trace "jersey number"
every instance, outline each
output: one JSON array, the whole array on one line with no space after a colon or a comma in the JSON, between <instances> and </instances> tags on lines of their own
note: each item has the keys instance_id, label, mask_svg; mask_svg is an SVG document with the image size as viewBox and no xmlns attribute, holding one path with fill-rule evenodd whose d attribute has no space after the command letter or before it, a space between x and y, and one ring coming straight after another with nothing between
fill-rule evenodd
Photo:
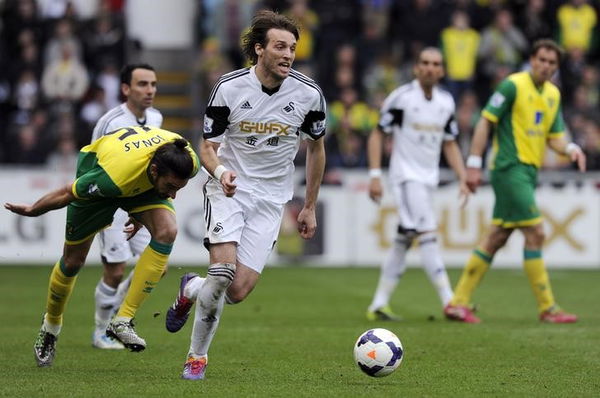
<instances>
[{"instance_id":1,"label":"jersey number","mask_svg":"<svg viewBox=\"0 0 600 398\"><path fill-rule=\"evenodd\" d=\"M121 128L114 131L108 133L105 135L111 135L121 131L125 129L126 130L123 134L118 137L121 141L132 135L138 134L138 132L132 128ZM143 127L138 127L140 128L147 132L151 129L145 126L141 126Z\"/></svg>"}]
</instances>

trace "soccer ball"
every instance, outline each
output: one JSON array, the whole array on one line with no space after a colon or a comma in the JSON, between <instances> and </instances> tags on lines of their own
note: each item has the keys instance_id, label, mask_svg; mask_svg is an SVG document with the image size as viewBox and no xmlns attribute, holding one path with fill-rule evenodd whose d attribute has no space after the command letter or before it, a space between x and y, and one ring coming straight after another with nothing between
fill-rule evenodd
<instances>
[{"instance_id":1,"label":"soccer ball","mask_svg":"<svg viewBox=\"0 0 600 398\"><path fill-rule=\"evenodd\" d=\"M374 377L382 377L391 374L401 363L404 354L403 347L398 337L390 331L382 328L375 328L365 332L359 337L354 346L354 357L355 361L361 370L368 375Z\"/></svg>"}]
</instances>

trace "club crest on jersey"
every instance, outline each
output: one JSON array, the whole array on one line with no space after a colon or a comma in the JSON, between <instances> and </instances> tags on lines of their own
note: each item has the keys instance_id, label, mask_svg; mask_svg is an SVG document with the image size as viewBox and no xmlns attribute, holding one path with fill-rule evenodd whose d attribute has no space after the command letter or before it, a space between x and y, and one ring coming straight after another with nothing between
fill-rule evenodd
<instances>
[{"instance_id":1,"label":"club crest on jersey","mask_svg":"<svg viewBox=\"0 0 600 398\"><path fill-rule=\"evenodd\" d=\"M311 126L311 134L314 135L319 135L323 133L325 129L325 120L316 120L318 121L314 121Z\"/></svg>"},{"instance_id":2,"label":"club crest on jersey","mask_svg":"<svg viewBox=\"0 0 600 398\"><path fill-rule=\"evenodd\" d=\"M93 196L102 196L100 189L97 184L89 184L88 187L87 192L88 190L88 195Z\"/></svg>"},{"instance_id":3,"label":"club crest on jersey","mask_svg":"<svg viewBox=\"0 0 600 398\"><path fill-rule=\"evenodd\" d=\"M288 113L292 112L295 108L295 106L294 102L289 102L284 108L283 106L283 111L287 113Z\"/></svg>"}]
</instances>

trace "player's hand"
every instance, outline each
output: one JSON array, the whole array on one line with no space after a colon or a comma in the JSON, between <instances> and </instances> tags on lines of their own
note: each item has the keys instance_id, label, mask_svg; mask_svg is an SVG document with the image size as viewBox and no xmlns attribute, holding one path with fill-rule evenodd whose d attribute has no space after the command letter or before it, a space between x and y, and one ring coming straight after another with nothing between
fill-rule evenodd
<instances>
[{"instance_id":1,"label":"player's hand","mask_svg":"<svg viewBox=\"0 0 600 398\"><path fill-rule=\"evenodd\" d=\"M134 218L129 216L129 220L125 223L125 227L123 231L123 232L127 234L127 240L129 240L133 238L136 234L143 226L143 225Z\"/></svg>"},{"instance_id":2,"label":"player's hand","mask_svg":"<svg viewBox=\"0 0 600 398\"><path fill-rule=\"evenodd\" d=\"M466 185L468 189L471 193L475 193L479 185L481 184L482 180L482 170L479 168L470 168L470 167L466 169L467 178L466 179Z\"/></svg>"},{"instance_id":3,"label":"player's hand","mask_svg":"<svg viewBox=\"0 0 600 398\"><path fill-rule=\"evenodd\" d=\"M316 219L315 210L304 207L300 212L297 218L298 228L300 235L303 239L309 239L313 237L316 231L317 226Z\"/></svg>"},{"instance_id":4,"label":"player's hand","mask_svg":"<svg viewBox=\"0 0 600 398\"><path fill-rule=\"evenodd\" d=\"M370 179L369 190L369 196L375 203L379 204L381 200L383 192L383 190L381 182L381 178L375 177L377 178L372 178Z\"/></svg>"},{"instance_id":5,"label":"player's hand","mask_svg":"<svg viewBox=\"0 0 600 398\"><path fill-rule=\"evenodd\" d=\"M582 151L580 147L576 147L570 154L570 158L572 162L576 162L579 170L581 172L585 172L586 170L586 156L584 152Z\"/></svg>"},{"instance_id":6,"label":"player's hand","mask_svg":"<svg viewBox=\"0 0 600 398\"><path fill-rule=\"evenodd\" d=\"M33 212L32 210L32 206L26 205L18 205L9 203L5 203L4 206L6 209L14 213L25 216L32 217L38 216L39 214Z\"/></svg>"},{"instance_id":7,"label":"player's hand","mask_svg":"<svg viewBox=\"0 0 600 398\"><path fill-rule=\"evenodd\" d=\"M471 190L468 186L466 181L460 181L459 190L459 198L460 208L462 209L467 205L469 198L470 195L472 191Z\"/></svg>"},{"instance_id":8,"label":"player's hand","mask_svg":"<svg viewBox=\"0 0 600 398\"><path fill-rule=\"evenodd\" d=\"M236 173L230 170L226 170L221 176L220 182L224 193L227 197L232 197L235 193L237 186L234 182L236 178Z\"/></svg>"}]
</instances>

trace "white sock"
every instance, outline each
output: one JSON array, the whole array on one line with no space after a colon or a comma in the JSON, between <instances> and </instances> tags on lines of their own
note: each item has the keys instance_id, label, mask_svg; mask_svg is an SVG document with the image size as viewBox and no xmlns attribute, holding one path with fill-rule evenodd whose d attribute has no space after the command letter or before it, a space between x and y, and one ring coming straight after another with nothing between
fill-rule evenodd
<instances>
[{"instance_id":1,"label":"white sock","mask_svg":"<svg viewBox=\"0 0 600 398\"><path fill-rule=\"evenodd\" d=\"M113 304L114 306L114 310L112 315L116 314L124 299L126 295L131 284L131 280L132 280L135 269L134 267L125 279L120 282L116 290L116 294L115 295Z\"/></svg>"},{"instance_id":2,"label":"white sock","mask_svg":"<svg viewBox=\"0 0 600 398\"><path fill-rule=\"evenodd\" d=\"M372 302L368 308L370 312L389 304L390 299L402 275L406 269L406 265L405 260L407 252L413 240L404 234L398 234L381 267L380 276L379 280Z\"/></svg>"},{"instance_id":3,"label":"white sock","mask_svg":"<svg viewBox=\"0 0 600 398\"><path fill-rule=\"evenodd\" d=\"M189 299L193 301L195 301L200 290L206 278L199 277L195 277L188 282L184 288L184 296Z\"/></svg>"},{"instance_id":4,"label":"white sock","mask_svg":"<svg viewBox=\"0 0 600 398\"><path fill-rule=\"evenodd\" d=\"M101 279L98 283L95 290L95 324L97 330L105 330L109 323L115 307L114 306L115 296L117 292L117 289L109 286Z\"/></svg>"},{"instance_id":5,"label":"white sock","mask_svg":"<svg viewBox=\"0 0 600 398\"><path fill-rule=\"evenodd\" d=\"M197 299L194 322L188 356L200 357L207 355L209 347L216 332L221 314L224 306L224 296L227 289L232 283L235 272L235 264L217 263L211 265L208 270L207 275L197 295Z\"/></svg>"},{"instance_id":6,"label":"white sock","mask_svg":"<svg viewBox=\"0 0 600 398\"><path fill-rule=\"evenodd\" d=\"M419 237L420 250L424 268L430 280L437 292L443 306L447 305L453 296L453 293L447 273L442 259L437 241L437 234L434 232L429 232L424 234Z\"/></svg>"},{"instance_id":7,"label":"white sock","mask_svg":"<svg viewBox=\"0 0 600 398\"><path fill-rule=\"evenodd\" d=\"M49 323L46 319L46 315L45 313L43 322L43 326L42 326L45 331L52 334L56 336L58 336L61 330L62 326L63 325L57 325Z\"/></svg>"}]
</instances>

